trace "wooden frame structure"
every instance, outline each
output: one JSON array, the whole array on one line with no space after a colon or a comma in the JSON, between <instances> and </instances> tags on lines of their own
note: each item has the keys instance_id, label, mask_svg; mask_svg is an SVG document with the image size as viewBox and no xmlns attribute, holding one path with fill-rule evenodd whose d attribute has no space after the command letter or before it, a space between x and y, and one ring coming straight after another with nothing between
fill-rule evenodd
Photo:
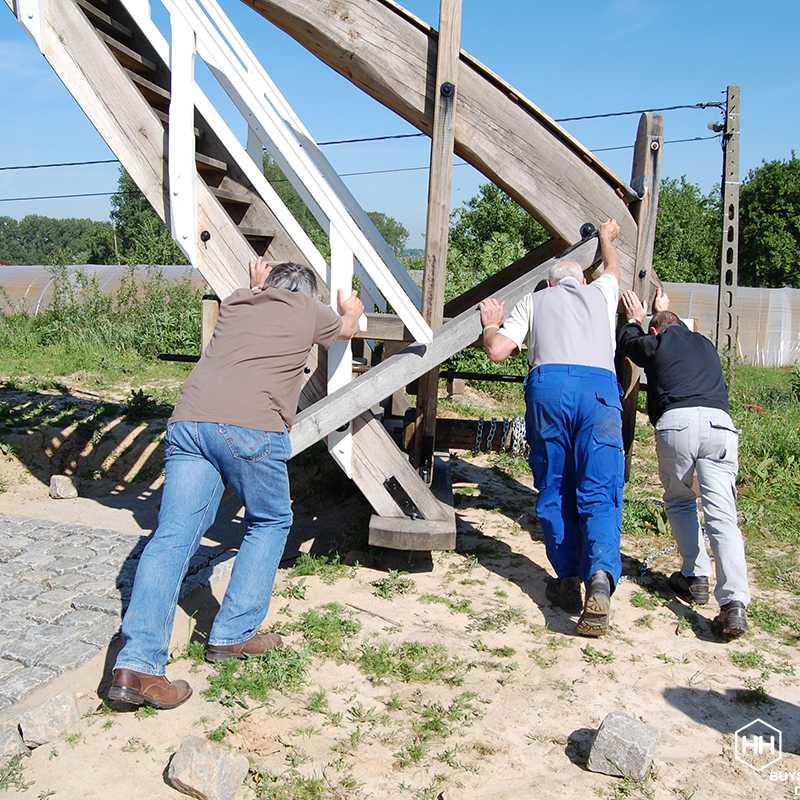
<instances>
[{"instance_id":1,"label":"wooden frame structure","mask_svg":"<svg viewBox=\"0 0 800 800\"><path fill-rule=\"evenodd\" d=\"M215 0L159 0L171 21L169 38L155 25L148 0L4 0L172 233L187 256L220 298L247 282L247 264L254 255L309 264L320 276L326 300L359 277L368 308L360 334L368 363L354 370L350 343L337 346L324 358L313 352L291 441L295 455L324 438L331 455L374 507L370 542L403 549L444 549L455 545L455 521L448 492L446 459L434 456L435 444L450 431L464 432L450 423L436 436L436 404L439 364L480 339L478 301L493 294L512 304L535 287L560 251L579 240L582 223L618 219L622 284L649 297L657 281L651 267L662 134L660 118L644 115L639 127L631 184L626 184L537 106L459 47L461 0L442 0L438 32L391 0L351 0L340 8L323 0L242 0L342 75L432 138L425 276L420 291L325 158L304 125ZM454 152L498 185L552 233L549 241L447 304L443 303L452 157ZM262 147L276 160L329 237L332 255L328 264L263 176ZM205 63L241 114L249 132L241 144L194 79L198 61ZM407 454L390 432L398 423L379 404L418 381L415 438ZM587 268L596 260L595 243L584 243L571 255ZM204 311L207 332L213 327L214 309L208 302ZM384 360L378 361L374 345L384 341Z\"/></svg>"}]
</instances>

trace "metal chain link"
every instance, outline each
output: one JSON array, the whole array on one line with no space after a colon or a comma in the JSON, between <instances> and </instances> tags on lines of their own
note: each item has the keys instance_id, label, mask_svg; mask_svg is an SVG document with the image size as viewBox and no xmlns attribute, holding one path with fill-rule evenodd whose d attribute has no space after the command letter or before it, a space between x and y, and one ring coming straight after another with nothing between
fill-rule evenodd
<instances>
[{"instance_id":1,"label":"metal chain link","mask_svg":"<svg viewBox=\"0 0 800 800\"><path fill-rule=\"evenodd\" d=\"M506 449L508 442L508 436L511 425L511 418L503 418L503 427L501 443L501 449Z\"/></svg>"},{"instance_id":2,"label":"metal chain link","mask_svg":"<svg viewBox=\"0 0 800 800\"><path fill-rule=\"evenodd\" d=\"M519 457L525 455L528 448L526 434L524 417L518 416L513 419L512 426L512 440L511 449L512 455Z\"/></svg>"},{"instance_id":3,"label":"metal chain link","mask_svg":"<svg viewBox=\"0 0 800 800\"><path fill-rule=\"evenodd\" d=\"M497 421L496 417L492 417L490 426L489 433L487 440L486 448L487 452L491 452L492 446L496 431L497 427Z\"/></svg>"},{"instance_id":4,"label":"metal chain link","mask_svg":"<svg viewBox=\"0 0 800 800\"><path fill-rule=\"evenodd\" d=\"M478 421L475 444L472 451L473 455L477 455L480 451L481 441L483 433L484 422L484 418L480 417Z\"/></svg>"}]
</instances>

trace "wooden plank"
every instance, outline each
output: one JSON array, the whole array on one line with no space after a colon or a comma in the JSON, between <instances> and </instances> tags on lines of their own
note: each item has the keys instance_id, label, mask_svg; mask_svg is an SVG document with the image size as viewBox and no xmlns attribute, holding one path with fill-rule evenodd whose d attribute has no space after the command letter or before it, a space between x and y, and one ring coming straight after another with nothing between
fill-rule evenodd
<instances>
[{"instance_id":1,"label":"wooden plank","mask_svg":"<svg viewBox=\"0 0 800 800\"><path fill-rule=\"evenodd\" d=\"M641 199L630 207L637 224L636 258L634 279L632 287L647 307L652 299L650 293L653 255L660 184L660 171L664 140L662 115L646 112L640 118L634 150L631 185L639 194ZM626 480L629 476L635 435L637 401L641 369L620 355L616 360L618 378L623 390L622 427Z\"/></svg>"},{"instance_id":2,"label":"wooden plank","mask_svg":"<svg viewBox=\"0 0 800 800\"><path fill-rule=\"evenodd\" d=\"M201 354L205 353L205 351L213 336L220 312L220 298L213 294L206 294L202 296L201 305Z\"/></svg>"},{"instance_id":3,"label":"wooden plank","mask_svg":"<svg viewBox=\"0 0 800 800\"><path fill-rule=\"evenodd\" d=\"M201 153L195 153L195 162L199 171L210 172L227 172L227 164L223 161Z\"/></svg>"},{"instance_id":4,"label":"wooden plank","mask_svg":"<svg viewBox=\"0 0 800 800\"><path fill-rule=\"evenodd\" d=\"M298 416L290 436L294 452L300 452L332 431L412 381L477 340L481 333L480 315L476 309L469 309L436 330L431 345L412 344L400 353L376 366L344 388L332 394ZM495 295L510 307L532 290L547 273L555 259L551 259L502 289ZM574 253L579 258L595 252L596 244L593 240L581 245Z\"/></svg>"},{"instance_id":5,"label":"wooden plank","mask_svg":"<svg viewBox=\"0 0 800 800\"><path fill-rule=\"evenodd\" d=\"M102 25L117 34L129 39L132 35L131 29L121 23L99 8L88 0L76 0L77 3L90 19L94 25Z\"/></svg>"},{"instance_id":6,"label":"wooden plank","mask_svg":"<svg viewBox=\"0 0 800 800\"><path fill-rule=\"evenodd\" d=\"M155 72L156 66L154 63L120 41L105 32L98 30L98 34L114 53L118 61L125 67L137 72Z\"/></svg>"},{"instance_id":7,"label":"wooden plank","mask_svg":"<svg viewBox=\"0 0 800 800\"><path fill-rule=\"evenodd\" d=\"M516 200L558 238L571 242L583 221L598 223L612 216L620 222L621 232L618 244L622 273L628 283L632 282L636 227L624 201L617 194L620 182L614 182L554 123L548 125L530 103L520 103L521 95L497 80L492 80L463 52L459 64L455 151ZM328 0L243 0L340 73L424 132L432 132L437 44L435 33L413 24L383 0L350 0L342 13L331 13Z\"/></svg>"},{"instance_id":8,"label":"wooden plank","mask_svg":"<svg viewBox=\"0 0 800 800\"><path fill-rule=\"evenodd\" d=\"M369 526L369 545L378 546L409 551L418 550L425 551L454 549L456 545L456 526L449 455L437 454L435 460L433 487L436 497L444 512L444 519L438 520L381 517L373 514Z\"/></svg>"},{"instance_id":9,"label":"wooden plank","mask_svg":"<svg viewBox=\"0 0 800 800\"><path fill-rule=\"evenodd\" d=\"M421 478L378 419L368 409L352 421L353 472L352 478L378 516L389 517L405 517L405 513L387 488L386 482L394 479L413 500L422 516L427 520L446 519L446 511ZM314 347L306 366L312 371L301 392L299 407L304 410L326 396L326 353L319 354Z\"/></svg>"},{"instance_id":10,"label":"wooden plank","mask_svg":"<svg viewBox=\"0 0 800 800\"><path fill-rule=\"evenodd\" d=\"M422 314L433 330L442 325L448 246L449 218L451 203L456 98L458 93L457 80L462 10L461 0L440 0L440 8L433 127L431 137L431 148L426 229L425 260L422 290ZM414 448L415 464L428 480L432 479L433 454L438 400L438 368L421 377L417 394Z\"/></svg>"},{"instance_id":11,"label":"wooden plank","mask_svg":"<svg viewBox=\"0 0 800 800\"><path fill-rule=\"evenodd\" d=\"M567 245L561 239L550 239L510 265L490 276L480 283L445 304L444 309L444 317L454 317L466 310L477 305L483 300L491 296L497 291L548 259L552 258L565 249Z\"/></svg>"}]
</instances>

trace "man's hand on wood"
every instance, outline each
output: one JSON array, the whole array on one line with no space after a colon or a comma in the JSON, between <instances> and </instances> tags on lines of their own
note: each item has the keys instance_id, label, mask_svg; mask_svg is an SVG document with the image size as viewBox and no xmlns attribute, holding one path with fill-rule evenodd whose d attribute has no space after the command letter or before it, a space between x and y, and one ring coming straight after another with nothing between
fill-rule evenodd
<instances>
[{"instance_id":1,"label":"man's hand on wood","mask_svg":"<svg viewBox=\"0 0 800 800\"><path fill-rule=\"evenodd\" d=\"M646 311L638 296L631 290L626 290L622 296L622 302L629 320L634 320L642 326L646 315Z\"/></svg>"},{"instance_id":2,"label":"man's hand on wood","mask_svg":"<svg viewBox=\"0 0 800 800\"><path fill-rule=\"evenodd\" d=\"M481 302L479 306L480 310L481 321L483 328L490 326L495 326L499 327L503 324L504 318L504 303L493 298L489 298Z\"/></svg>"},{"instance_id":3,"label":"man's hand on wood","mask_svg":"<svg viewBox=\"0 0 800 800\"><path fill-rule=\"evenodd\" d=\"M359 298L357 292L354 292L346 299L343 292L340 288L338 291L338 303L341 315L358 319L364 313L364 307L362 302Z\"/></svg>"},{"instance_id":4,"label":"man's hand on wood","mask_svg":"<svg viewBox=\"0 0 800 800\"><path fill-rule=\"evenodd\" d=\"M598 238L602 241L614 242L620 234L620 227L615 219L610 219L605 222L600 224L598 230Z\"/></svg>"},{"instance_id":5,"label":"man's hand on wood","mask_svg":"<svg viewBox=\"0 0 800 800\"><path fill-rule=\"evenodd\" d=\"M250 285L251 290L262 290L272 268L263 257L259 257L250 261L249 265Z\"/></svg>"},{"instance_id":6,"label":"man's hand on wood","mask_svg":"<svg viewBox=\"0 0 800 800\"><path fill-rule=\"evenodd\" d=\"M659 286L656 291L656 295L652 305L655 312L665 311L669 309L670 299L664 290Z\"/></svg>"}]
</instances>

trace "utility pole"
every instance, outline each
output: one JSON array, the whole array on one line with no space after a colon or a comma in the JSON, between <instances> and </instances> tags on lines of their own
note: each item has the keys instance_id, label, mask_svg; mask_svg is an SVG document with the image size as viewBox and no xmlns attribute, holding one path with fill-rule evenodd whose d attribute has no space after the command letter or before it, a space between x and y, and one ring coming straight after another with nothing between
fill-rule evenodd
<instances>
[{"instance_id":1,"label":"utility pole","mask_svg":"<svg viewBox=\"0 0 800 800\"><path fill-rule=\"evenodd\" d=\"M723 165L721 188L722 210L722 233L716 343L721 358L728 382L732 382L737 353L738 318L736 302L738 279L739 195L740 87L735 85L727 86L724 127L722 135Z\"/></svg>"}]
</instances>

